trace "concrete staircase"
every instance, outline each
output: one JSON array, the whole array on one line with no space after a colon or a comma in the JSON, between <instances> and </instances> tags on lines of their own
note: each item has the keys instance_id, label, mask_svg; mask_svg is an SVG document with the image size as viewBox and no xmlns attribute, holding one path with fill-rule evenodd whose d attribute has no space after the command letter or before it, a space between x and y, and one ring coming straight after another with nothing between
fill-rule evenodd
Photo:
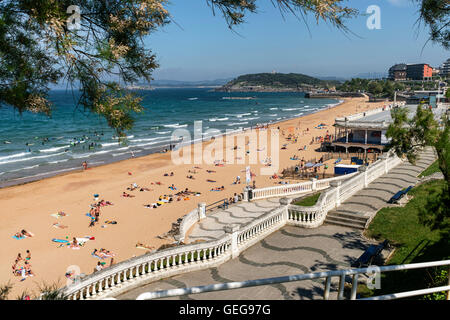
<instances>
[{"instance_id":1,"label":"concrete staircase","mask_svg":"<svg viewBox=\"0 0 450 320\"><path fill-rule=\"evenodd\" d=\"M327 215L325 222L326 224L342 226L349 227L355 229L364 230L369 217L356 216L355 214L349 214L337 211L330 211Z\"/></svg>"}]
</instances>

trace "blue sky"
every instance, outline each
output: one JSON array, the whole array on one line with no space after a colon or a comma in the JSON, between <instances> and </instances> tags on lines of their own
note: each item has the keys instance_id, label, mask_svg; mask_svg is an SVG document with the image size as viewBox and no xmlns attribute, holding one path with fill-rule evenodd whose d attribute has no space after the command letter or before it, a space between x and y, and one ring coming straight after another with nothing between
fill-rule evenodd
<instances>
[{"instance_id":1,"label":"blue sky","mask_svg":"<svg viewBox=\"0 0 450 320\"><path fill-rule=\"evenodd\" d=\"M369 30L366 25L367 17L360 16L348 22L348 26L355 35L347 35L322 22L317 25L313 17L307 17L310 33L303 22L290 15L282 17L278 9L273 7L270 0L259 0L259 13L248 15L245 24L235 28L235 32L230 31L220 13L213 14L205 0L172 0L168 8L175 22L148 36L145 40L146 47L151 49L157 56L160 66L154 73L154 79L188 80L192 81L234 77L240 74L262 72L297 72L315 76L327 76L350 77L359 73L376 72L385 72L393 64L402 62L409 63L425 62L437 67L450 56L450 52L437 45L428 44L422 49L428 37L427 29L417 27L418 9L411 0L351 0L346 3L364 13L369 5L378 5L381 10L381 30Z\"/></svg>"}]
</instances>

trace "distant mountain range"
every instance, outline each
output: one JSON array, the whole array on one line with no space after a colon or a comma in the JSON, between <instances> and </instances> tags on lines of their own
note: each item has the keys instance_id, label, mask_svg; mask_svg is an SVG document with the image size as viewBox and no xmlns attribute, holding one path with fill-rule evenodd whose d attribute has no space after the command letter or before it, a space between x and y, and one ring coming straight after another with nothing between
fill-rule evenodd
<instances>
[{"instance_id":1,"label":"distant mountain range","mask_svg":"<svg viewBox=\"0 0 450 320\"><path fill-rule=\"evenodd\" d=\"M170 87L174 88L187 87L185 88L194 87L217 87L221 86L225 84L233 78L229 78L227 79L204 80L202 81L191 81L169 80L154 80L149 83L151 84L145 83L138 83L131 87L154 88Z\"/></svg>"}]
</instances>

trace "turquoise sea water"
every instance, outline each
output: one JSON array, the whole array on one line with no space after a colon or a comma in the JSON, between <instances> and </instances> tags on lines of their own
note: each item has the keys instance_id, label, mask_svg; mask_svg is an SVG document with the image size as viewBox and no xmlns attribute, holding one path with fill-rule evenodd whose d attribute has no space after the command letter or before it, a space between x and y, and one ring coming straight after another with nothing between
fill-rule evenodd
<instances>
[{"instance_id":1,"label":"turquoise sea water","mask_svg":"<svg viewBox=\"0 0 450 320\"><path fill-rule=\"evenodd\" d=\"M193 131L195 121L202 121L203 130L218 129L222 134L227 130L238 130L261 124L275 122L311 113L338 103L338 100L322 99L305 99L303 93L228 93L216 92L206 88L187 89L158 89L138 92L143 98L144 113L137 115L134 128L127 133L127 144L118 144L113 131L107 125L105 120L76 106L72 92L62 91L51 91L50 99L54 105L54 110L51 118L41 115L27 113L20 115L10 107L0 107L0 187L36 179L80 168L82 162L87 161L90 167L129 158L134 154L136 157L160 151L170 143L173 130L183 128ZM226 99L230 97L254 97L257 99L245 100Z\"/></svg>"}]
</instances>

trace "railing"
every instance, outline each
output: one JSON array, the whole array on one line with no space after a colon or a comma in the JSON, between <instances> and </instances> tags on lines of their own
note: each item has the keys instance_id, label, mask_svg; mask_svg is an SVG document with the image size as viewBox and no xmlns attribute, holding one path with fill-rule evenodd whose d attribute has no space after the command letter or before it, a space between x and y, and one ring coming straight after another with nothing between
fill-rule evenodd
<instances>
[{"instance_id":1,"label":"railing","mask_svg":"<svg viewBox=\"0 0 450 320\"><path fill-rule=\"evenodd\" d=\"M102 297L107 297L111 294L117 294L124 290L128 290L137 284L140 285L163 278L187 272L210 267L220 264L231 258L230 243L230 236L227 235L218 240L166 249L160 252L150 253L134 258L127 260L92 274L62 289L63 295L68 297L69 300L77 300L92 299Z\"/></svg>"},{"instance_id":2,"label":"railing","mask_svg":"<svg viewBox=\"0 0 450 320\"><path fill-rule=\"evenodd\" d=\"M273 197L278 197L294 195L322 190L327 188L330 186L330 182L335 181L348 179L357 173L352 173L347 175L325 179L319 180L313 178L312 181L308 181L300 183L270 187L255 189L252 190L252 200L255 200Z\"/></svg>"},{"instance_id":3,"label":"railing","mask_svg":"<svg viewBox=\"0 0 450 320\"><path fill-rule=\"evenodd\" d=\"M393 107L392 103L391 104L387 106L374 109L359 113L344 117L334 119L337 121L345 121L346 118L349 121L353 121L364 117L367 116L379 113L387 110L391 110ZM396 103L399 106L404 106L406 103L404 101L400 101Z\"/></svg>"},{"instance_id":4,"label":"railing","mask_svg":"<svg viewBox=\"0 0 450 320\"><path fill-rule=\"evenodd\" d=\"M288 223L293 225L300 226L307 228L316 228L323 224L328 212L338 206L357 192L363 189L371 182L387 172L403 161L396 156L380 159L369 167L360 167L362 170L344 181L340 180L329 181L328 184L334 187L322 193L314 206L307 207L294 205L288 205Z\"/></svg>"},{"instance_id":5,"label":"railing","mask_svg":"<svg viewBox=\"0 0 450 320\"><path fill-rule=\"evenodd\" d=\"M184 241L185 236L188 231L193 225L199 221L199 209L195 209L183 217L179 227L179 231L178 240L183 241Z\"/></svg>"},{"instance_id":6,"label":"railing","mask_svg":"<svg viewBox=\"0 0 450 320\"><path fill-rule=\"evenodd\" d=\"M420 263L401 265L383 266L371 266L366 268L350 269L294 275L280 277L251 280L239 282L231 282L202 286L174 289L152 292L141 293L136 300L146 300L209 292L229 290L275 284L317 279L324 279L324 287L323 300L330 300L331 282L333 277L338 277L339 281L337 297L338 300L343 300L346 277L352 276L351 284L351 291L349 297L350 300L356 300L358 285L358 279L360 275L371 275L370 282L374 278L379 276L384 272L388 272L427 268L441 266L450 266L450 260L439 261ZM359 299L357 300L387 300L428 294L438 292L447 291L447 300L450 300L450 272L449 275L449 285L425 289L392 294Z\"/></svg>"},{"instance_id":7,"label":"railing","mask_svg":"<svg viewBox=\"0 0 450 320\"><path fill-rule=\"evenodd\" d=\"M224 198L224 199L219 200L206 206L206 211L211 211L224 205L225 201L229 199L228 198Z\"/></svg>"},{"instance_id":8,"label":"railing","mask_svg":"<svg viewBox=\"0 0 450 320\"><path fill-rule=\"evenodd\" d=\"M221 264L234 257L247 248L286 224L286 207L280 207L266 214L242 227L227 233L217 240L194 244L184 245L144 255L124 261L110 267L94 273L63 288L61 292L70 300L77 300L107 298L160 279L192 271L210 268ZM194 215L195 210L188 215Z\"/></svg>"}]
</instances>

